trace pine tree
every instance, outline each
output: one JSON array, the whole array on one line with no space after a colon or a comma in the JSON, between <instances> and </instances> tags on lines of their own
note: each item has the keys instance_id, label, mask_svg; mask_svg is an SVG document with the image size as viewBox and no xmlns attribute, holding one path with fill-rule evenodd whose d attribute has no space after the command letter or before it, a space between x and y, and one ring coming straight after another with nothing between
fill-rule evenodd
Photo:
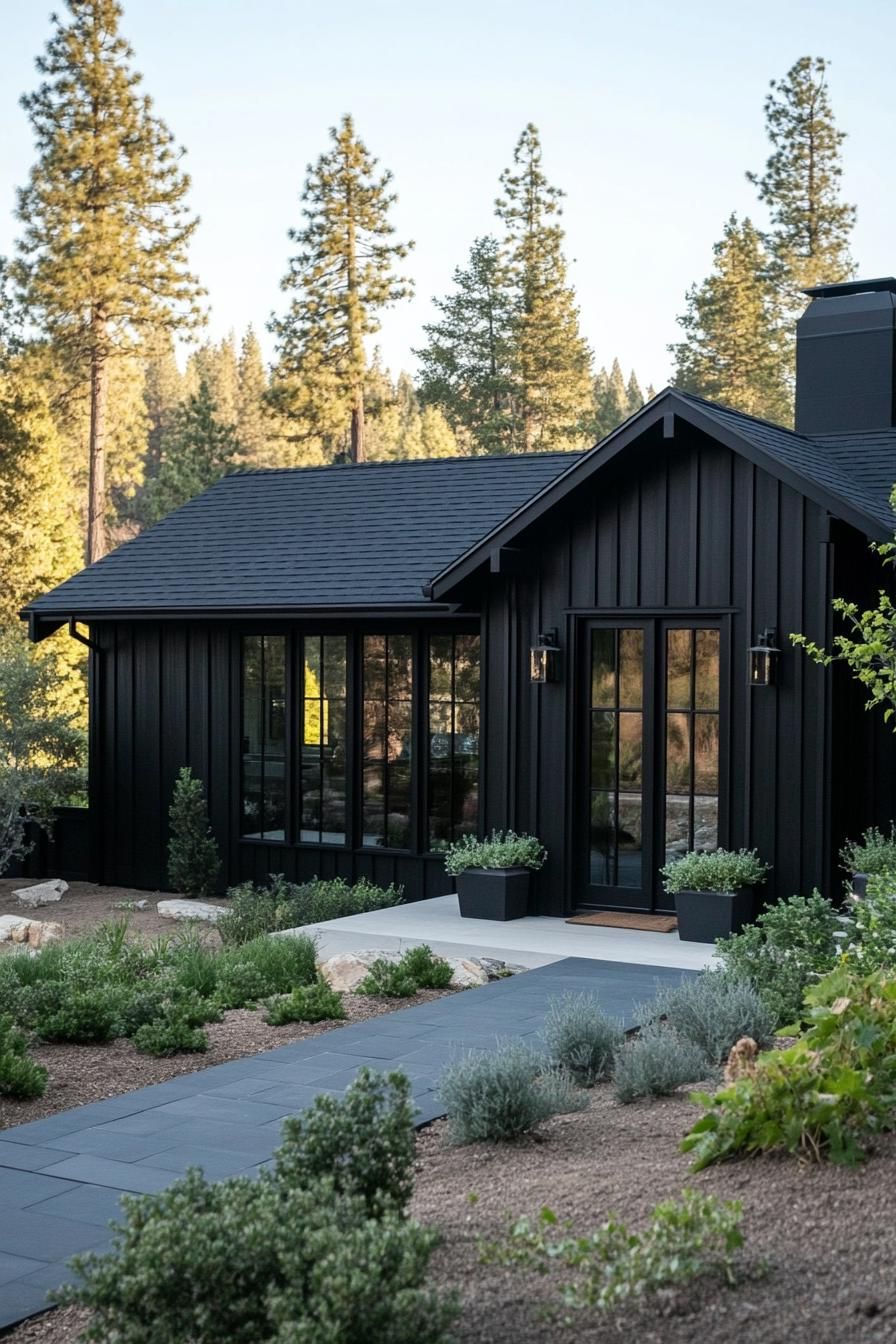
<instances>
[{"instance_id":1,"label":"pine tree","mask_svg":"<svg viewBox=\"0 0 896 1344\"><path fill-rule=\"evenodd\" d=\"M238 419L239 385L238 358L235 335L232 331L228 336L218 342L206 341L192 352L187 362L185 381L187 395L195 395L204 381L215 405L217 418L222 423L235 429Z\"/></svg>"},{"instance_id":2,"label":"pine tree","mask_svg":"<svg viewBox=\"0 0 896 1344\"><path fill-rule=\"evenodd\" d=\"M164 441L172 426L175 414L185 397L185 384L176 359L173 339L170 332L162 330L151 334L147 341L144 363L144 397L148 424L144 474L147 482L155 477L160 466Z\"/></svg>"},{"instance_id":3,"label":"pine tree","mask_svg":"<svg viewBox=\"0 0 896 1344\"><path fill-rule=\"evenodd\" d=\"M162 460L157 476L147 490L147 513L150 521L158 520L219 480L239 460L240 446L232 427L221 422L207 384L202 380L197 391L176 411L172 427L164 442Z\"/></svg>"},{"instance_id":4,"label":"pine tree","mask_svg":"<svg viewBox=\"0 0 896 1344\"><path fill-rule=\"evenodd\" d=\"M765 104L766 128L772 151L762 174L748 173L746 178L758 188L760 199L770 208L771 230L764 238L773 262L775 276L789 310L804 306L803 290L819 284L842 281L854 273L849 247L856 216L855 207L841 201L841 147L846 135L835 124L827 87L827 61L806 56L799 59L781 81L771 81Z\"/></svg>"},{"instance_id":5,"label":"pine tree","mask_svg":"<svg viewBox=\"0 0 896 1344\"><path fill-rule=\"evenodd\" d=\"M356 134L351 116L344 116L338 128L330 128L332 148L309 167L302 198L304 223L288 235L301 249L291 260L281 288L292 297L285 317L272 319L271 328L278 337L279 375L287 380L283 408L331 433L333 425L349 426L349 453L353 462L365 460L365 424L364 383L367 363L363 339L379 330L379 310L412 294L411 281L395 274L395 264L405 258L413 244L396 243L388 214L397 197L390 190L391 172L377 173L377 162ZM288 383L299 383L301 392L290 398Z\"/></svg>"},{"instance_id":6,"label":"pine tree","mask_svg":"<svg viewBox=\"0 0 896 1344\"><path fill-rule=\"evenodd\" d=\"M791 397L782 359L780 306L760 236L748 218L741 222L732 214L725 227L723 239L714 246L715 261L712 273L699 287L695 286L687 294L686 311L678 320L685 333L685 341L668 347L675 360L675 384L685 390L759 417L787 424L791 415Z\"/></svg>"},{"instance_id":7,"label":"pine tree","mask_svg":"<svg viewBox=\"0 0 896 1344\"><path fill-rule=\"evenodd\" d=\"M514 348L514 378L518 391L523 451L574 448L584 443L593 404L591 353L579 329L579 316L574 293L567 280L567 267L562 248L564 233L558 222L563 192L549 184L542 168L542 152L537 129L530 123L521 135L514 152L514 170L505 170L500 177L503 194L496 202L496 213L506 226L505 254L509 282L515 295Z\"/></svg>"},{"instance_id":8,"label":"pine tree","mask_svg":"<svg viewBox=\"0 0 896 1344\"><path fill-rule=\"evenodd\" d=\"M36 137L38 156L26 187L19 192L17 214L24 227L13 272L27 303L73 375L89 387L87 559L94 561L106 551L106 449L110 379L115 358L135 350L145 331L191 324L198 320L199 289L187 266L187 245L198 221L188 216L185 200L189 185L170 131L155 114L132 66L133 52L119 32L121 7L117 0L66 0L69 22L53 16L54 32L36 66L44 82L22 100Z\"/></svg>"},{"instance_id":9,"label":"pine tree","mask_svg":"<svg viewBox=\"0 0 896 1344\"><path fill-rule=\"evenodd\" d=\"M192 775L190 767L181 767L175 783L169 810L170 834L168 849L168 875L173 889L189 897L205 898L214 893L221 868L221 860L217 844L209 822L208 810L202 781Z\"/></svg>"},{"instance_id":10,"label":"pine tree","mask_svg":"<svg viewBox=\"0 0 896 1344\"><path fill-rule=\"evenodd\" d=\"M419 391L422 402L441 411L470 454L491 454L511 452L520 447L513 369L514 341L514 303L501 260L500 244L489 236L474 240L466 269L458 267L454 274L454 293L433 301L440 314L439 320L424 326L428 345L414 352L420 361Z\"/></svg>"},{"instance_id":11,"label":"pine tree","mask_svg":"<svg viewBox=\"0 0 896 1344\"><path fill-rule=\"evenodd\" d=\"M632 415L644 405L646 400L637 377L633 368L626 386L627 408L627 416Z\"/></svg>"},{"instance_id":12,"label":"pine tree","mask_svg":"<svg viewBox=\"0 0 896 1344\"><path fill-rule=\"evenodd\" d=\"M268 377L260 344L253 328L248 326L240 346L238 371L236 431L246 462L259 466L268 465L269 443L273 435L270 411L266 403Z\"/></svg>"},{"instance_id":13,"label":"pine tree","mask_svg":"<svg viewBox=\"0 0 896 1344\"><path fill-rule=\"evenodd\" d=\"M594 401L593 436L599 441L643 406L646 400L634 369L626 382L619 360L615 358L609 372L603 367L594 379Z\"/></svg>"}]
</instances>

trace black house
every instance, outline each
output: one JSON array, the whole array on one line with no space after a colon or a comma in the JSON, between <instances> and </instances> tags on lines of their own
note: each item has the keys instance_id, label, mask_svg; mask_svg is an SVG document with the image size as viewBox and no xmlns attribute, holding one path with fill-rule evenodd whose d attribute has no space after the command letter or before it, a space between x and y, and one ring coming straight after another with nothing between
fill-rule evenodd
<instances>
[{"instance_id":1,"label":"black house","mask_svg":"<svg viewBox=\"0 0 896 1344\"><path fill-rule=\"evenodd\" d=\"M669 389L587 453L378 464L235 474L29 606L25 613L36 641L69 621L89 625L91 693L90 763L91 877L98 881L164 888L168 804L177 768L188 762L205 783L228 882L280 872L294 878L337 874L403 883L411 899L449 890L438 849L462 833L508 826L537 833L551 855L534 892L535 912L560 916L577 907L663 909L656 872L667 856L692 847L755 846L773 865L772 894L837 889L836 852L843 840L895 811L893 737L846 676L818 669L788 643L790 631L829 641L834 595L873 600L880 578L867 541L892 536L889 492L896 479L896 279L818 288L799 325L796 433ZM764 642L781 647L773 685L750 685L750 649Z\"/></svg>"}]
</instances>

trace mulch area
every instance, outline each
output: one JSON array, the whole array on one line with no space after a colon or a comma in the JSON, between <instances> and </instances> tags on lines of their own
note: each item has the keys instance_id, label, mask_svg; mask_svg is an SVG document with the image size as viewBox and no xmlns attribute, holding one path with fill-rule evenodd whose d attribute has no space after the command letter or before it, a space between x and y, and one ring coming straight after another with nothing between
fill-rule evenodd
<instances>
[{"instance_id":1,"label":"mulch area","mask_svg":"<svg viewBox=\"0 0 896 1344\"><path fill-rule=\"evenodd\" d=\"M69 882L69 888L60 901L33 909L22 907L14 895L16 890L39 884L37 879L0 878L0 915L20 914L28 918L63 923L65 937L75 937L87 932L103 921L127 919L133 936L147 942L164 935L172 935L178 927L176 922L157 914L156 905L158 900L169 898L171 894L75 881ZM149 909L142 911L124 911L114 909L117 902L149 900ZM212 926L208 926L210 938L219 943Z\"/></svg>"}]
</instances>

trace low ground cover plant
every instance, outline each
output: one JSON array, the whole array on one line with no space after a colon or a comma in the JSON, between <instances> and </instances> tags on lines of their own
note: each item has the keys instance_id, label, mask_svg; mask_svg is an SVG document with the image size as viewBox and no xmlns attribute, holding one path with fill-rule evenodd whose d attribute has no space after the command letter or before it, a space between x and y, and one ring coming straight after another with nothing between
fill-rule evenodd
<instances>
[{"instance_id":1,"label":"low ground cover plant","mask_svg":"<svg viewBox=\"0 0 896 1344\"><path fill-rule=\"evenodd\" d=\"M590 1087L611 1076L615 1054L622 1047L623 1033L620 1023L603 1012L596 996L584 993L566 996L550 1002L543 1031L545 1042L555 1065L567 1071L579 1086Z\"/></svg>"},{"instance_id":2,"label":"low ground cover plant","mask_svg":"<svg viewBox=\"0 0 896 1344\"><path fill-rule=\"evenodd\" d=\"M638 1014L640 1020L662 1019L680 1038L685 1038L699 1048L710 1065L722 1064L737 1041L744 1037L752 1038L761 1049L772 1043L777 1023L775 1015L750 981L722 970L708 969L696 977L684 979L678 984L660 986L651 1005Z\"/></svg>"},{"instance_id":3,"label":"low ground cover plant","mask_svg":"<svg viewBox=\"0 0 896 1344\"><path fill-rule=\"evenodd\" d=\"M510 1141L532 1132L554 1115L585 1109L590 1105L587 1093L577 1088L569 1073L551 1067L543 1055L521 1043L509 1041L500 1044L494 1052L466 1055L446 1067L441 1076L438 1090L447 1112L449 1142L460 1145L481 1141Z\"/></svg>"},{"instance_id":4,"label":"low ground cover plant","mask_svg":"<svg viewBox=\"0 0 896 1344\"><path fill-rule=\"evenodd\" d=\"M245 1006L316 982L316 945L306 937L276 939L265 937L217 953L203 945L197 932L189 929L148 946L129 940L126 920L104 924L84 937L48 946L33 956L11 955L0 960L0 1013L7 1013L15 1024L45 1040L75 1043L101 1042L120 1037L131 1037L138 1049L154 1054L204 1050L208 1044L203 1025L220 1019L223 1009Z\"/></svg>"},{"instance_id":5,"label":"low ground cover plant","mask_svg":"<svg viewBox=\"0 0 896 1344\"><path fill-rule=\"evenodd\" d=\"M282 1344L285 1340L325 1344L442 1344L457 1313L455 1301L426 1287L428 1262L439 1237L406 1215L413 1184L413 1137L409 1083L403 1075L379 1076L363 1070L343 1098L319 1098L308 1112L287 1122L273 1172L209 1183L195 1170L160 1195L125 1197L126 1221L115 1228L111 1254L78 1256L72 1264L83 1280L65 1291L64 1300L88 1307L92 1313L84 1339L125 1344L220 1344Z\"/></svg>"},{"instance_id":6,"label":"low ground cover plant","mask_svg":"<svg viewBox=\"0 0 896 1344\"><path fill-rule=\"evenodd\" d=\"M410 949L396 962L380 957L371 964L368 974L358 987L358 992L365 995L402 998L411 997L423 988L436 989L448 987L452 977L452 968L448 962L434 955L426 944Z\"/></svg>"},{"instance_id":7,"label":"low ground cover plant","mask_svg":"<svg viewBox=\"0 0 896 1344\"><path fill-rule=\"evenodd\" d=\"M46 1088L47 1070L28 1056L26 1036L18 1029L9 1015L2 1015L0 1019L0 1095L21 1099L25 1099L42 1096Z\"/></svg>"},{"instance_id":8,"label":"low ground cover plant","mask_svg":"<svg viewBox=\"0 0 896 1344\"><path fill-rule=\"evenodd\" d=\"M669 1095L684 1085L695 1083L712 1075L714 1067L700 1046L659 1019L648 1019L635 1036L630 1037L618 1051L614 1060L613 1079L616 1097L621 1102L628 1103L644 1097Z\"/></svg>"},{"instance_id":9,"label":"low ground cover plant","mask_svg":"<svg viewBox=\"0 0 896 1344\"><path fill-rule=\"evenodd\" d=\"M761 860L756 850L741 849L737 851L718 850L708 852L692 851L672 861L660 870L665 892L672 894L687 890L706 892L733 892L742 887L752 887L765 881L770 866Z\"/></svg>"},{"instance_id":10,"label":"low ground cover plant","mask_svg":"<svg viewBox=\"0 0 896 1344\"><path fill-rule=\"evenodd\" d=\"M254 939L265 933L280 931L396 905L403 900L403 888L393 885L383 889L363 878L351 886L342 879L316 879L304 884L289 883L282 875L274 875L267 886L257 886L249 881L228 890L228 909L216 924L224 945L237 945Z\"/></svg>"},{"instance_id":11,"label":"low ground cover plant","mask_svg":"<svg viewBox=\"0 0 896 1344\"><path fill-rule=\"evenodd\" d=\"M751 982L774 1016L777 1024L791 1022L799 1016L806 988L833 968L839 953L839 938L845 932L842 920L830 902L815 890L809 898L795 896L771 906L758 917L755 923L717 943L717 952L724 966L731 974Z\"/></svg>"},{"instance_id":12,"label":"low ground cover plant","mask_svg":"<svg viewBox=\"0 0 896 1344\"><path fill-rule=\"evenodd\" d=\"M716 1196L685 1189L680 1199L664 1201L655 1207L643 1232L632 1232L614 1216L589 1234L578 1236L549 1208L543 1208L535 1221L524 1216L512 1224L506 1242L483 1244L480 1254L484 1262L508 1265L544 1273L557 1261L575 1272L575 1278L561 1289L565 1307L613 1309L669 1286L704 1277L714 1277L731 1287L737 1283L736 1254L743 1245L741 1204L737 1201L720 1201Z\"/></svg>"},{"instance_id":13,"label":"low ground cover plant","mask_svg":"<svg viewBox=\"0 0 896 1344\"><path fill-rule=\"evenodd\" d=\"M547 860L547 852L537 837L527 834L519 834L511 830L494 830L482 840L472 835L465 835L445 849L445 871L454 876L471 868L503 869L521 866L538 871Z\"/></svg>"},{"instance_id":14,"label":"low ground cover plant","mask_svg":"<svg viewBox=\"0 0 896 1344\"><path fill-rule=\"evenodd\" d=\"M682 1148L693 1156L695 1171L726 1158L776 1150L847 1164L859 1162L873 1136L896 1126L896 980L885 970L866 976L855 975L844 964L807 991L802 1015L810 1025L790 1048L760 1054L752 1071L715 1095L697 1094L707 1110L683 1141Z\"/></svg>"},{"instance_id":15,"label":"low ground cover plant","mask_svg":"<svg viewBox=\"0 0 896 1344\"><path fill-rule=\"evenodd\" d=\"M294 1022L315 1023L326 1020L340 1020L345 1018L346 1014L341 995L331 988L324 979L320 978L311 985L297 987L289 994L272 999L267 1005L265 1019L270 1025L279 1026Z\"/></svg>"}]
</instances>

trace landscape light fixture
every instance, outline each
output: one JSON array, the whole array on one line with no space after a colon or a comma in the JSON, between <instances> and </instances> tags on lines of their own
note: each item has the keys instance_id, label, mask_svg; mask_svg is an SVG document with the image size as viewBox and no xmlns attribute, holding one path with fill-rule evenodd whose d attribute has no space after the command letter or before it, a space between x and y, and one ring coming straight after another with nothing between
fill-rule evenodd
<instances>
[{"instance_id":1,"label":"landscape light fixture","mask_svg":"<svg viewBox=\"0 0 896 1344\"><path fill-rule=\"evenodd\" d=\"M557 629L553 628L537 634L537 643L530 648L530 683L539 684L558 681L560 677L560 652Z\"/></svg>"},{"instance_id":2,"label":"landscape light fixture","mask_svg":"<svg viewBox=\"0 0 896 1344\"><path fill-rule=\"evenodd\" d=\"M767 626L758 637L757 643L749 651L749 678L751 687L767 687L776 684L778 663L780 650L775 644L776 630Z\"/></svg>"}]
</instances>

